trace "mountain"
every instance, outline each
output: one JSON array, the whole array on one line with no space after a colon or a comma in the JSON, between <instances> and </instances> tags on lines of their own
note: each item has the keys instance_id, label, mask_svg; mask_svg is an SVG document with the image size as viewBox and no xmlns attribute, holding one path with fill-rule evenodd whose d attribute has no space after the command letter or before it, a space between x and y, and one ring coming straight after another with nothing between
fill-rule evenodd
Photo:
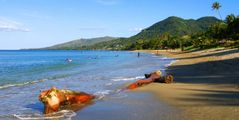
<instances>
[{"instance_id":1,"label":"mountain","mask_svg":"<svg viewBox=\"0 0 239 120\"><path fill-rule=\"evenodd\" d=\"M70 50L83 49L87 46L94 45L94 44L106 41L110 41L118 38L114 37L104 36L106 37L102 37L87 39L81 39L75 40L68 42L60 44L55 45L50 47L43 48L41 49L57 50Z\"/></svg>"},{"instance_id":2,"label":"mountain","mask_svg":"<svg viewBox=\"0 0 239 120\"><path fill-rule=\"evenodd\" d=\"M129 49L129 47L138 42L142 42L148 41L162 37L164 35L169 35L175 37L179 37L185 35L189 35L200 32L201 31L205 31L212 25L220 21L220 20L214 17L203 17L196 20L192 19L183 19L179 17L172 16L157 23L156 23L149 27L143 30L139 33L138 34L128 38L121 38L110 41L107 41L103 42L93 45L86 47L89 49L103 49L116 50Z\"/></svg>"},{"instance_id":3,"label":"mountain","mask_svg":"<svg viewBox=\"0 0 239 120\"><path fill-rule=\"evenodd\" d=\"M135 36L133 37L138 38L145 36L151 37L154 36L160 36L165 33L168 33L175 36L179 36L186 35L205 30L213 24L220 21L217 18L213 17L203 17L196 20L190 19L188 20L173 16L154 24L148 28L145 29Z\"/></svg>"},{"instance_id":4,"label":"mountain","mask_svg":"<svg viewBox=\"0 0 239 120\"><path fill-rule=\"evenodd\" d=\"M156 23L149 27L143 30L137 34L131 37L127 38L104 37L88 39L81 39L72 41L65 43L60 44L45 48L43 49L64 49L68 50L77 49L94 49L115 50L124 50L135 49L138 43L139 44L144 44L146 43L151 44L150 42L154 41L152 44L154 44L155 44L155 41L159 41L168 37L180 37L186 35L191 35L197 33L201 31L206 31L212 25L218 22L220 22L220 20L214 17L203 17L196 20L192 19L184 19L179 17L171 16L161 21Z\"/></svg>"}]
</instances>

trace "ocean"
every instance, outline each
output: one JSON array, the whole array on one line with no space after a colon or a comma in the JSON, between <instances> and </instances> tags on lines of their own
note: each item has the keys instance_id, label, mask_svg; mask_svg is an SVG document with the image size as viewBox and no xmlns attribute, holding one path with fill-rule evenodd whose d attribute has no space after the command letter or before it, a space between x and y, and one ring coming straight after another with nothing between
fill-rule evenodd
<instances>
[{"instance_id":1,"label":"ocean","mask_svg":"<svg viewBox=\"0 0 239 120\"><path fill-rule=\"evenodd\" d=\"M98 51L76 50L66 50L68 51L60 50L2 50L0 53L0 113L0 119L12 119L16 118L16 115L34 115L38 114L41 115L43 111L43 104L38 99L40 91L48 89L54 86L61 89L69 89L77 91L82 91L96 95L100 98L117 95L118 97L122 95L119 91L127 84L137 80L143 78L145 73L149 73L156 70L162 70L164 74L165 67L170 64L173 60L162 56L157 56L153 54L140 53L140 57L136 52L122 51ZM70 62L66 60L73 60Z\"/></svg>"}]
</instances>

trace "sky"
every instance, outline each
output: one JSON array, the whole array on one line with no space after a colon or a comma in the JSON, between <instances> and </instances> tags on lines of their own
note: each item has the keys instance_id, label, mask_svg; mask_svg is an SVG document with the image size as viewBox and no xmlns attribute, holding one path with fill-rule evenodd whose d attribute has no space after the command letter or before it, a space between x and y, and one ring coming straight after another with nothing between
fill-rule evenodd
<instances>
[{"instance_id":1,"label":"sky","mask_svg":"<svg viewBox=\"0 0 239 120\"><path fill-rule=\"evenodd\" d=\"M4 50L30 48L41 48L82 38L90 38L107 36L120 37L129 37L138 33L142 30L170 16L177 16L186 19L197 19L204 16L214 16L219 18L217 12L212 10L211 5L216 0L0 0L0 49ZM220 11L223 18L232 13L239 16L239 0L217 0L221 5Z\"/></svg>"}]
</instances>

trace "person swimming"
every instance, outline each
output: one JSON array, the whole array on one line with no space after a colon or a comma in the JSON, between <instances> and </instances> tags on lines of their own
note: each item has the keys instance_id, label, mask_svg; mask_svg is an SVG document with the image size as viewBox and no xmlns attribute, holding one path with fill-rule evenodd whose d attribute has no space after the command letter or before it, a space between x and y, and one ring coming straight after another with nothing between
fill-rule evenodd
<instances>
[{"instance_id":1,"label":"person swimming","mask_svg":"<svg viewBox=\"0 0 239 120\"><path fill-rule=\"evenodd\" d=\"M65 61L69 63L73 61L73 60L69 58L68 57Z\"/></svg>"}]
</instances>

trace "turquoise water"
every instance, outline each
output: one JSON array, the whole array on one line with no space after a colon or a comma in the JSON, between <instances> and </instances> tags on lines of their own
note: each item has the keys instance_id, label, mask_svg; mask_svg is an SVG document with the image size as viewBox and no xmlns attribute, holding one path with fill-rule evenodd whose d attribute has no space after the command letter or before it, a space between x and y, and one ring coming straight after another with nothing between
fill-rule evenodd
<instances>
[{"instance_id":1,"label":"turquoise water","mask_svg":"<svg viewBox=\"0 0 239 120\"><path fill-rule=\"evenodd\" d=\"M13 51L0 51L0 113L0 117L8 116L8 117L14 114L34 113L42 113L43 109L43 105L38 100L39 91L42 90L48 89L53 86L63 89L69 89L91 93L102 97L113 94L127 83L129 83L144 77L143 75L158 69L164 70L166 65L170 64L173 60L160 56L156 56L152 54L147 54L141 53L141 57L137 57L137 53L124 51L52 51L36 51L27 50L17 51L11 50ZM66 58L72 59L72 62L67 62Z\"/></svg>"}]
</instances>

